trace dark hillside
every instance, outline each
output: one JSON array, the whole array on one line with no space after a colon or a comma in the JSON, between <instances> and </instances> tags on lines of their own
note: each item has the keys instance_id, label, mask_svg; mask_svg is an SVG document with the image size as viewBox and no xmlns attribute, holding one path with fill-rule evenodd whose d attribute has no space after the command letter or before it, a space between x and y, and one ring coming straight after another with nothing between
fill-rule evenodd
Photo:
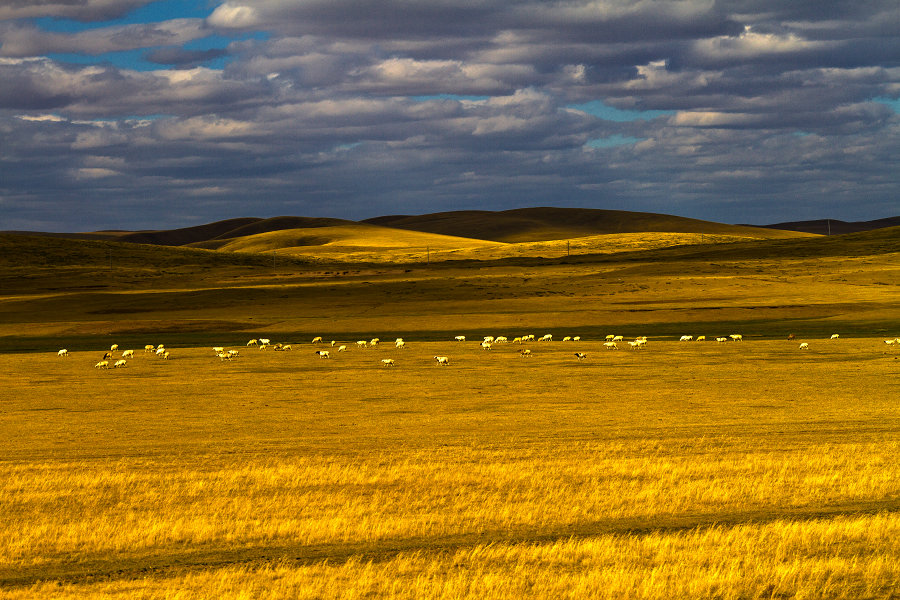
<instances>
[{"instance_id":1,"label":"dark hillside","mask_svg":"<svg viewBox=\"0 0 900 600\"><path fill-rule=\"evenodd\" d=\"M760 226L764 228L804 232L822 235L837 235L867 231L883 228L892 227L900 225L900 216L867 221L849 222L832 219L825 219L779 223Z\"/></svg>"},{"instance_id":2,"label":"dark hillside","mask_svg":"<svg viewBox=\"0 0 900 600\"><path fill-rule=\"evenodd\" d=\"M768 231L758 228L723 224L662 214L594 209L538 207L495 212L489 211L463 211L436 213L416 216L391 216L368 219L363 222L396 228L502 242L519 242L542 241L602 234L649 232L690 233L711 233L779 238L796 237L795 232Z\"/></svg>"}]
</instances>

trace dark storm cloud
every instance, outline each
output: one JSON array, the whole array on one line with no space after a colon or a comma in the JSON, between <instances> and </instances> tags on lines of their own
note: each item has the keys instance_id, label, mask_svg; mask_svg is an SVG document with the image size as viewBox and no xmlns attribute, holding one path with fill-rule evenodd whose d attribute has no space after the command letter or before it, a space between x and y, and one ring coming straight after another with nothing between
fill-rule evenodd
<instances>
[{"instance_id":1,"label":"dark storm cloud","mask_svg":"<svg viewBox=\"0 0 900 600\"><path fill-rule=\"evenodd\" d=\"M0 8L0 153L0 200L7 229L57 223L57 228L178 226L243 215L306 214L360 218L389 213L557 204L665 212L722 221L765 222L824 217L859 219L894 215L900 179L895 166L900 129L895 100L900 96L900 11L896 2L808 2L681 0L516 1L396 0L232 0L216 5L207 19L176 19L146 24L103 26L75 33L46 32L25 17L60 16L88 20L120 15L141 2L9 3ZM135 51L160 69L139 71L104 60L105 53ZM44 56L55 53L99 56L98 64L67 64ZM228 58L224 71L199 66L213 58ZM217 35L215 49L196 42ZM598 104L638 112L614 113Z\"/></svg>"}]
</instances>

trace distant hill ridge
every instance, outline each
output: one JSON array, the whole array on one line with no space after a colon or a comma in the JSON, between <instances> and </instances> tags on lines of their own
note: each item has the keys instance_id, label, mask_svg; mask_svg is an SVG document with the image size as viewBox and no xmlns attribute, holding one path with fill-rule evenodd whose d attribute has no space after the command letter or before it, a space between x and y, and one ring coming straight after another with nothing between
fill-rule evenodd
<instances>
[{"instance_id":1,"label":"distant hill ridge","mask_svg":"<svg viewBox=\"0 0 900 600\"><path fill-rule=\"evenodd\" d=\"M287 229L314 228L347 224L353 222L340 219L283 216L270 218L236 218L192 227L168 230L137 232L120 236L117 241L158 245L179 246L203 242L240 237Z\"/></svg>"},{"instance_id":2,"label":"distant hill ridge","mask_svg":"<svg viewBox=\"0 0 900 600\"><path fill-rule=\"evenodd\" d=\"M896 226L900 225L900 215L876 220L851 222L832 219L826 219L786 222L759 226L769 229L791 230L823 235L837 235L851 233L855 233Z\"/></svg>"},{"instance_id":3,"label":"distant hill ridge","mask_svg":"<svg viewBox=\"0 0 900 600\"><path fill-rule=\"evenodd\" d=\"M749 237L797 237L800 233L777 230L767 232L760 228L724 224L663 214L596 209L537 207L497 211L459 211L435 213L417 216L401 215L376 217L362 222L396 228L510 243L545 241L583 236L605 234L652 232L745 235Z\"/></svg>"}]
</instances>

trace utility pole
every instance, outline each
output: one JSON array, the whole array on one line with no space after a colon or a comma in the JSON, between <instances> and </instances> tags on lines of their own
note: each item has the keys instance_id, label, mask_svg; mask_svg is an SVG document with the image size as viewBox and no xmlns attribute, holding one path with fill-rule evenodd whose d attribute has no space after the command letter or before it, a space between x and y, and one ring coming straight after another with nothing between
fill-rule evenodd
<instances>
[{"instance_id":1,"label":"utility pole","mask_svg":"<svg viewBox=\"0 0 900 600\"><path fill-rule=\"evenodd\" d=\"M426 249L426 265L430 265L430 246L427 246Z\"/></svg>"},{"instance_id":2,"label":"utility pole","mask_svg":"<svg viewBox=\"0 0 900 600\"><path fill-rule=\"evenodd\" d=\"M830 219L827 219L827 235L830 236L831 234L831 230Z\"/></svg>"},{"instance_id":3,"label":"utility pole","mask_svg":"<svg viewBox=\"0 0 900 600\"><path fill-rule=\"evenodd\" d=\"M570 242L571 241L567 240L567 257L570 256Z\"/></svg>"}]
</instances>

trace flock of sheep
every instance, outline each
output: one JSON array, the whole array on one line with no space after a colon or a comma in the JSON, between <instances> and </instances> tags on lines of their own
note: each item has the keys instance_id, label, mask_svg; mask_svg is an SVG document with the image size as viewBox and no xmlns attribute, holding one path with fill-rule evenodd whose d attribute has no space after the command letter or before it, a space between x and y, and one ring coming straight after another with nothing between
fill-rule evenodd
<instances>
[{"instance_id":1,"label":"flock of sheep","mask_svg":"<svg viewBox=\"0 0 900 600\"><path fill-rule=\"evenodd\" d=\"M495 344L524 344L528 342L553 342L553 335L549 333L539 337L530 334L513 338L511 342L506 336L484 336L480 343L482 350L490 351ZM127 367L127 360L134 357L134 350L128 349L121 352L120 358L116 359L113 354L119 350L118 344L114 344L93 367L99 369L120 368ZM293 349L291 344L272 343L270 339L262 338L254 338L247 342L246 347L255 347L260 350L289 351ZM232 349L227 350L222 346L212 347L213 354L224 362L239 358L240 351ZM170 354L163 344L156 345L148 344L144 346L144 353L152 354L161 359L167 360ZM624 336L611 334L606 336L602 344L606 350L618 350L618 342L624 342ZM632 350L641 350L647 345L647 336L641 336L626 342ZM373 348L381 343L379 337L368 340L360 340L355 343L357 348ZM742 342L744 337L740 334L732 334L727 337L714 337L716 343L735 342ZM706 336L683 335L679 338L680 342L706 341ZM449 356L433 356L435 363L440 366L448 366L451 362ZM338 353L347 351L348 346L331 340L330 346ZM314 353L321 359L330 359L332 350L316 349ZM393 358L384 358L379 360L383 367L392 367L396 364ZM407 343L401 338L396 338L393 344L394 349L404 349ZM521 357L526 358L533 356L531 348L522 348L518 351ZM581 342L581 336L564 336L562 342ZM882 340L884 344L900 346L900 338ZM322 337L318 336L312 339L311 344L317 346L325 343ZM575 358L580 362L588 357L584 352L574 352ZM64 348L57 352L58 357L69 357L69 351ZM809 342L800 342L799 350L809 350ZM454 338L454 342L466 342L466 336L459 335ZM834 340L840 338L839 334L832 334L829 339ZM794 340L796 336L790 333L788 340Z\"/></svg>"}]
</instances>

